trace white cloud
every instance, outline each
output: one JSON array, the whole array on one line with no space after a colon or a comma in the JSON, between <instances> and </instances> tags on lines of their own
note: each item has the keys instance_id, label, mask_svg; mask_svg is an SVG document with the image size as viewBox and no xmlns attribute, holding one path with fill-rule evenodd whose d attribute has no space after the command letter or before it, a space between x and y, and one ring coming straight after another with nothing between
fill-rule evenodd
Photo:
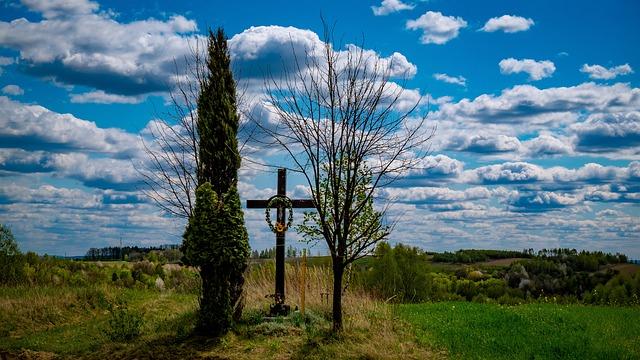
<instances>
[{"instance_id":1,"label":"white cloud","mask_svg":"<svg viewBox=\"0 0 640 360\"><path fill-rule=\"evenodd\" d=\"M616 78L618 76L625 75L633 73L633 70L629 64L625 64L608 68L606 68L600 65L592 65L584 64L580 70L581 72L589 74L590 79L597 79L608 80Z\"/></svg>"},{"instance_id":2,"label":"white cloud","mask_svg":"<svg viewBox=\"0 0 640 360\"><path fill-rule=\"evenodd\" d=\"M482 166L474 169L464 171L458 179L462 182L473 184L537 184L552 187L558 186L575 188L588 183L605 183L614 181L623 182L634 178L636 167L640 166L639 162L631 162L628 167L605 166L594 163L588 163L576 169L571 169L559 166L547 168L525 162L505 162L505 163Z\"/></svg>"},{"instance_id":3,"label":"white cloud","mask_svg":"<svg viewBox=\"0 0 640 360\"><path fill-rule=\"evenodd\" d=\"M298 71L296 61L302 66L301 71L306 71L305 56L309 57L310 63L317 62L322 65L324 43L314 31L292 27L272 26L253 26L234 36L229 40L229 51L239 75L244 78L263 78L267 73L277 77L281 75L283 71ZM366 62L367 71L389 72L390 77L413 77L417 72L417 67L409 61L403 54L396 52L387 57L382 56L373 50L361 48L352 44L347 44L344 49L336 51L338 65L346 64L346 57L351 53L361 51Z\"/></svg>"},{"instance_id":4,"label":"white cloud","mask_svg":"<svg viewBox=\"0 0 640 360\"><path fill-rule=\"evenodd\" d=\"M4 71L3 67L14 63L14 59L13 58L0 56L0 76L2 75Z\"/></svg>"},{"instance_id":5,"label":"white cloud","mask_svg":"<svg viewBox=\"0 0 640 360\"><path fill-rule=\"evenodd\" d=\"M580 197L571 194L551 192L547 191L538 191L540 192L528 193L520 193L508 199L508 204L513 208L510 210L526 212L536 212L553 210L575 205L579 204L583 201Z\"/></svg>"},{"instance_id":6,"label":"white cloud","mask_svg":"<svg viewBox=\"0 0 640 360\"><path fill-rule=\"evenodd\" d=\"M78 180L87 186L104 189L134 189L142 184L143 179L130 160L117 159L91 156L85 153L74 152L54 153L39 151L32 152L19 149L0 149L0 169L13 172L26 174L35 173L49 173L58 178L66 178Z\"/></svg>"},{"instance_id":7,"label":"white cloud","mask_svg":"<svg viewBox=\"0 0 640 360\"><path fill-rule=\"evenodd\" d=\"M569 138L559 138L550 134L542 134L524 142L522 144L525 149L526 156L534 158L543 156L558 155L568 155L573 153L573 148Z\"/></svg>"},{"instance_id":8,"label":"white cloud","mask_svg":"<svg viewBox=\"0 0 640 360\"><path fill-rule=\"evenodd\" d=\"M469 133L459 133L449 138L445 148L451 150L472 152L479 153L490 153L511 152L515 152L519 150L521 146L520 141L515 137L500 134L498 135L473 135Z\"/></svg>"},{"instance_id":9,"label":"white cloud","mask_svg":"<svg viewBox=\"0 0 640 360\"><path fill-rule=\"evenodd\" d=\"M571 129L577 136L576 145L579 150L586 152L602 152L625 148L635 148L635 153L640 154L640 120L640 112L636 111L606 114L590 114L585 121L571 125Z\"/></svg>"},{"instance_id":10,"label":"white cloud","mask_svg":"<svg viewBox=\"0 0 640 360\"><path fill-rule=\"evenodd\" d=\"M484 166L471 170L466 172L467 181L473 183L477 182L479 183L496 184L519 183L533 182L546 179L544 169L536 165L524 162L506 162L506 163Z\"/></svg>"},{"instance_id":11,"label":"white cloud","mask_svg":"<svg viewBox=\"0 0 640 360\"><path fill-rule=\"evenodd\" d=\"M390 14L396 12L404 10L410 10L416 7L412 4L406 4L399 0L383 0L380 6L370 6L375 16L382 16Z\"/></svg>"},{"instance_id":12,"label":"white cloud","mask_svg":"<svg viewBox=\"0 0 640 360\"><path fill-rule=\"evenodd\" d=\"M448 203L483 199L487 199L491 197L491 193L486 187L474 187L463 190L455 190L444 187L409 187L405 188L382 188L381 195L390 199L403 202L416 203Z\"/></svg>"},{"instance_id":13,"label":"white cloud","mask_svg":"<svg viewBox=\"0 0 640 360\"><path fill-rule=\"evenodd\" d=\"M83 182L86 186L104 189L117 189L121 188L130 190L134 190L138 187L142 186L143 180L141 175L134 167L133 163L129 160L90 157L86 154L80 153L62 153L53 155L50 160L50 166L61 176L76 179Z\"/></svg>"},{"instance_id":14,"label":"white cloud","mask_svg":"<svg viewBox=\"0 0 640 360\"><path fill-rule=\"evenodd\" d=\"M99 128L95 123L77 118L70 114L60 114L38 105L27 105L0 95L0 138L5 147L18 147L22 148L48 150L52 149L97 151L127 158L138 154L143 150L139 138L135 135L119 129L107 129Z\"/></svg>"},{"instance_id":15,"label":"white cloud","mask_svg":"<svg viewBox=\"0 0 640 360\"><path fill-rule=\"evenodd\" d=\"M540 80L544 78L549 77L554 73L556 69L554 63L548 60L540 61L529 59L519 60L512 58L500 60L499 66L502 74L511 74L523 72L529 74L529 80Z\"/></svg>"},{"instance_id":16,"label":"white cloud","mask_svg":"<svg viewBox=\"0 0 640 360\"><path fill-rule=\"evenodd\" d=\"M463 99L456 103L447 103L440 105L440 109L432 114L432 119L456 123L463 123L467 125L476 122L483 124L518 124L523 125L517 130L525 132L537 127L548 129L550 125L554 123L559 124L574 123L580 113L589 112L601 112L605 113L630 111L640 108L640 88L631 88L628 84L600 85L593 83L584 83L579 85L568 87L557 87L542 89L529 85L519 85L512 88L503 90L501 95L483 94L472 100Z\"/></svg>"},{"instance_id":17,"label":"white cloud","mask_svg":"<svg viewBox=\"0 0 640 360\"><path fill-rule=\"evenodd\" d=\"M11 84L12 85L6 85L6 86L2 88L2 93L6 94L7 95L12 95L16 96L25 94L24 93L24 91L20 86Z\"/></svg>"},{"instance_id":18,"label":"white cloud","mask_svg":"<svg viewBox=\"0 0 640 360\"><path fill-rule=\"evenodd\" d=\"M93 91L79 94L70 94L70 99L72 103L88 103L111 104L117 103L120 104L136 104L140 103L145 100L145 96L128 96L113 94L106 93L102 90Z\"/></svg>"},{"instance_id":19,"label":"white cloud","mask_svg":"<svg viewBox=\"0 0 640 360\"><path fill-rule=\"evenodd\" d=\"M42 13L43 17L48 19L60 17L65 17L90 14L99 8L99 4L93 1L81 0L21 0L22 3L31 10L37 12Z\"/></svg>"},{"instance_id":20,"label":"white cloud","mask_svg":"<svg viewBox=\"0 0 640 360\"><path fill-rule=\"evenodd\" d=\"M197 30L196 22L177 15L164 21L152 19L120 23L106 13L98 13L98 3L79 0L70 1L56 0L39 1L29 0L24 2L31 10L41 13L45 19L35 22L22 18L7 22L0 21L0 46L11 48L20 52L20 58L26 66L25 70L34 75L47 78L66 84L88 86L111 93L134 95L157 91L166 91L172 85L175 71L174 59L181 65L185 55L189 54L189 42L195 42L196 35L188 35Z\"/></svg>"},{"instance_id":21,"label":"white cloud","mask_svg":"<svg viewBox=\"0 0 640 360\"><path fill-rule=\"evenodd\" d=\"M532 19L518 16L510 15L503 15L503 16L491 18L485 24L480 30L482 31L489 32L502 31L508 33L513 33L521 31L525 31L535 24Z\"/></svg>"},{"instance_id":22,"label":"white cloud","mask_svg":"<svg viewBox=\"0 0 640 360\"><path fill-rule=\"evenodd\" d=\"M465 78L461 76L452 76L442 73L434 73L433 76L436 80L442 81L447 83L459 85L465 87L466 87L466 78Z\"/></svg>"},{"instance_id":23,"label":"white cloud","mask_svg":"<svg viewBox=\"0 0 640 360\"><path fill-rule=\"evenodd\" d=\"M408 20L406 24L406 28L412 30L422 30L421 42L424 44L444 44L452 39L456 38L459 34L460 29L467 27L467 22L460 17L446 16L439 12L428 11L417 19L413 20Z\"/></svg>"}]
</instances>

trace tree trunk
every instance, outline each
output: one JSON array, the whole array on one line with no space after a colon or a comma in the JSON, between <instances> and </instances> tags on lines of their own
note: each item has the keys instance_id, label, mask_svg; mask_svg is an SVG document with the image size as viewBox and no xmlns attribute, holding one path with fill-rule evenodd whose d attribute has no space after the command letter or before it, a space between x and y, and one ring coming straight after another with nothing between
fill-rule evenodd
<instances>
[{"instance_id":1,"label":"tree trunk","mask_svg":"<svg viewBox=\"0 0 640 360\"><path fill-rule=\"evenodd\" d=\"M333 295L332 313L333 317L333 331L337 332L341 330L343 325L342 318L342 284L343 280L344 266L342 262L342 259L338 257L333 259L333 272L334 276Z\"/></svg>"},{"instance_id":2,"label":"tree trunk","mask_svg":"<svg viewBox=\"0 0 640 360\"><path fill-rule=\"evenodd\" d=\"M202 295L200 301L199 318L197 327L200 332L215 336L219 336L227 332L231 325L232 321L232 314L230 301L229 282L216 273L216 269L209 264L201 266L200 272L202 280Z\"/></svg>"}]
</instances>

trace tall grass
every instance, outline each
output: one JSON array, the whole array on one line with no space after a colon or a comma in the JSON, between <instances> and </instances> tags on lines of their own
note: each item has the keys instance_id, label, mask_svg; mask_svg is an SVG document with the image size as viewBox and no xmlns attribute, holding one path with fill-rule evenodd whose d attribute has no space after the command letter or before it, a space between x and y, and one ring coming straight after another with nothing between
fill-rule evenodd
<instances>
[{"instance_id":1,"label":"tall grass","mask_svg":"<svg viewBox=\"0 0 640 360\"><path fill-rule=\"evenodd\" d=\"M275 292L275 267L273 262L266 262L260 265L251 266L247 273L245 287L246 308L251 309L267 309L274 299L267 297ZM333 280L332 270L326 266L311 266L307 268L306 275L305 308L328 315L331 311ZM362 315L371 309L379 308L380 304L373 299L370 295L360 288L348 288L345 292L343 298L343 307L346 319L346 326L363 326L367 323ZM285 268L285 285L286 303L295 308L301 308L301 291L302 281L300 264L286 263Z\"/></svg>"}]
</instances>

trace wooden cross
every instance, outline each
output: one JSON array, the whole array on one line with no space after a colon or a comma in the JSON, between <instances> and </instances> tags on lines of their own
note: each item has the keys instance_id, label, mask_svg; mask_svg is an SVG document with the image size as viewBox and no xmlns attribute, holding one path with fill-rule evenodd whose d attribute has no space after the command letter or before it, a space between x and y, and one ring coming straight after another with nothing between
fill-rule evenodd
<instances>
[{"instance_id":1,"label":"wooden cross","mask_svg":"<svg viewBox=\"0 0 640 360\"><path fill-rule=\"evenodd\" d=\"M284 304L285 298L285 235L286 227L284 227L286 216L286 207L280 203L277 207L276 230L281 230L276 232L276 265L275 304L271 309L271 315L287 315L289 311L290 307ZM316 208L312 199L289 199L286 195L286 169L280 168L278 171L277 195L267 200L247 200L247 208L253 209L260 208L264 209L268 207L269 202L275 197L282 197L288 199L291 203L291 208Z\"/></svg>"}]
</instances>

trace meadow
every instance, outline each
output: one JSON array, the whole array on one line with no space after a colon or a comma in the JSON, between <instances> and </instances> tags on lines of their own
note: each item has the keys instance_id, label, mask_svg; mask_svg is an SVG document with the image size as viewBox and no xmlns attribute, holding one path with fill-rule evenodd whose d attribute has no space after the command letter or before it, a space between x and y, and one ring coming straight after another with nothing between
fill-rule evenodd
<instances>
[{"instance_id":1,"label":"meadow","mask_svg":"<svg viewBox=\"0 0 640 360\"><path fill-rule=\"evenodd\" d=\"M214 339L194 334L199 286L197 270L165 262L154 253L139 261L75 261L28 256L22 270L25 282L0 286L0 355L4 358L74 358L103 359L107 353L111 358L140 359L149 358L172 359L197 358L262 359L349 359L356 358L379 359L532 359L640 359L640 308L637 303L638 266L629 264L598 264L597 271L589 273L565 271L567 277L556 274L554 280L545 275L557 271L558 264L552 258L495 260L491 259L476 263L434 262L432 255L397 245L358 263L353 269L344 299L345 329L340 335L331 334L330 307L324 295L331 290L331 275L326 258L310 258L306 281L306 313L295 311L290 317L272 320L263 318L272 300L264 296L273 292L275 269L272 259L253 259L246 274L245 309L241 320L225 337ZM290 258L286 265L287 303L300 307L300 258ZM576 286L586 290L578 298L572 291ZM584 262L573 261L576 269L585 267ZM553 287L559 294L545 293Z\"/></svg>"},{"instance_id":2,"label":"meadow","mask_svg":"<svg viewBox=\"0 0 640 360\"><path fill-rule=\"evenodd\" d=\"M639 308L548 304L541 303L512 306L466 302L443 302L433 303L399 305L396 310L400 317L411 324L419 343L429 348L446 350L452 359L629 359L640 358L640 313Z\"/></svg>"}]
</instances>

